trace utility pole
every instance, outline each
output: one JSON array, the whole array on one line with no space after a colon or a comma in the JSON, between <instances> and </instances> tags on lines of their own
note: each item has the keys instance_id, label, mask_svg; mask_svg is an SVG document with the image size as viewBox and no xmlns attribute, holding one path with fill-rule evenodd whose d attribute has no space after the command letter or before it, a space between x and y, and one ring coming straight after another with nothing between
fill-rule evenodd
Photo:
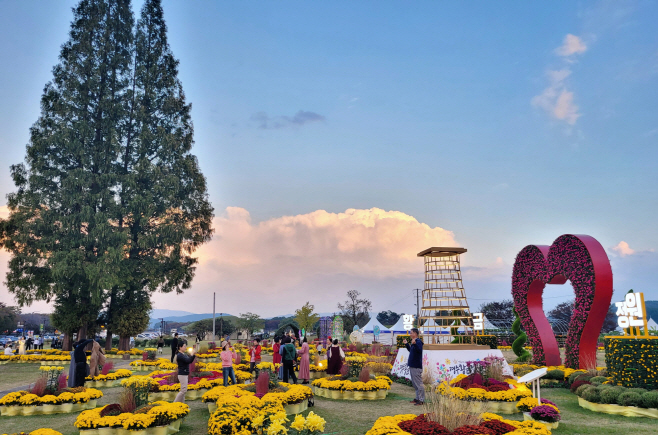
<instances>
[{"instance_id":1,"label":"utility pole","mask_svg":"<svg viewBox=\"0 0 658 435\"><path fill-rule=\"evenodd\" d=\"M416 321L416 325L419 329L420 327L420 318L419 320L420 315L420 311L419 292L421 292L423 290L421 289L416 288L416 289L412 290L416 292L416 305L415 303L417 310Z\"/></svg>"},{"instance_id":2,"label":"utility pole","mask_svg":"<svg viewBox=\"0 0 658 435\"><path fill-rule=\"evenodd\" d=\"M213 331L212 340L214 343L215 339L215 300L215 292L213 292Z\"/></svg>"}]
</instances>

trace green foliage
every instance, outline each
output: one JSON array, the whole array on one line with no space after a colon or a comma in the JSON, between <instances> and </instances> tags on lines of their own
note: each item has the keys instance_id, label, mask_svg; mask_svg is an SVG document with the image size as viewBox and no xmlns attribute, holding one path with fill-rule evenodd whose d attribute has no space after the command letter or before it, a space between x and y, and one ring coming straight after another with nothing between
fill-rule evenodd
<instances>
[{"instance_id":1,"label":"green foliage","mask_svg":"<svg viewBox=\"0 0 658 435\"><path fill-rule=\"evenodd\" d=\"M588 385L589 388L585 388L579 396L586 400L593 403L600 403L600 398L601 400L600 394L601 394L600 390L596 387L592 385Z\"/></svg>"},{"instance_id":2,"label":"green foliage","mask_svg":"<svg viewBox=\"0 0 658 435\"><path fill-rule=\"evenodd\" d=\"M369 320L369 313L372 308L372 304L370 300L364 298L360 298L360 292L356 290L349 290L347 293L347 300L343 303L338 303L337 306L341 313L344 323L344 329L351 332L355 324L363 328Z\"/></svg>"},{"instance_id":3,"label":"green foliage","mask_svg":"<svg viewBox=\"0 0 658 435\"><path fill-rule=\"evenodd\" d=\"M264 322L259 315L249 312L243 314L241 313L237 321L237 328L247 332L248 337L252 335L254 331L260 329L264 326Z\"/></svg>"},{"instance_id":4,"label":"green foliage","mask_svg":"<svg viewBox=\"0 0 658 435\"><path fill-rule=\"evenodd\" d=\"M314 312L314 306L309 303L311 302L306 302L306 304L301 308L295 311L295 320L301 329L305 330L308 333L319 320L320 316Z\"/></svg>"},{"instance_id":5,"label":"green foliage","mask_svg":"<svg viewBox=\"0 0 658 435\"><path fill-rule=\"evenodd\" d=\"M590 384L582 384L576 388L575 393L577 395L580 397L582 397L583 392L587 389L592 388L596 388Z\"/></svg>"},{"instance_id":6,"label":"green foliage","mask_svg":"<svg viewBox=\"0 0 658 435\"><path fill-rule=\"evenodd\" d=\"M658 408L658 389L653 391L649 391L642 393L641 398L641 407L646 408Z\"/></svg>"},{"instance_id":7,"label":"green foliage","mask_svg":"<svg viewBox=\"0 0 658 435\"><path fill-rule=\"evenodd\" d=\"M489 321L494 325L500 328L509 328L509 324L515 319L514 306L514 301L510 299L507 300L490 302L481 305L479 309Z\"/></svg>"},{"instance_id":8,"label":"green foliage","mask_svg":"<svg viewBox=\"0 0 658 435\"><path fill-rule=\"evenodd\" d=\"M642 402L642 397L639 393L630 391L625 391L618 396L617 403L622 406L640 406Z\"/></svg>"},{"instance_id":9,"label":"green foliage","mask_svg":"<svg viewBox=\"0 0 658 435\"><path fill-rule=\"evenodd\" d=\"M600 385L602 384L608 380L608 378L604 376L595 376L590 379L590 382L594 385Z\"/></svg>"},{"instance_id":10,"label":"green foliage","mask_svg":"<svg viewBox=\"0 0 658 435\"><path fill-rule=\"evenodd\" d=\"M625 390L623 387L613 387L611 388L606 388L600 392L600 403L607 404L617 404L618 398Z\"/></svg>"},{"instance_id":11,"label":"green foliage","mask_svg":"<svg viewBox=\"0 0 658 435\"><path fill-rule=\"evenodd\" d=\"M650 389L658 389L658 380L655 375L656 360L658 362L658 340L638 338L637 339L606 337L604 341L605 345L605 358L608 375L614 384L620 385L631 388L636 387Z\"/></svg>"},{"instance_id":12,"label":"green foliage","mask_svg":"<svg viewBox=\"0 0 658 435\"><path fill-rule=\"evenodd\" d=\"M399 350L399 348L404 348L405 346L404 341L405 339L409 341L410 339L410 335L397 335L396 338L396 346Z\"/></svg>"},{"instance_id":13,"label":"green foliage","mask_svg":"<svg viewBox=\"0 0 658 435\"><path fill-rule=\"evenodd\" d=\"M525 349L524 346L527 340L527 335L522 330L521 325L520 318L518 314L514 308L513 312L515 316L515 319L512 325L512 330L517 337L512 344L512 348L513 352L517 355L517 362L527 362L532 358L532 354Z\"/></svg>"},{"instance_id":14,"label":"green foliage","mask_svg":"<svg viewBox=\"0 0 658 435\"><path fill-rule=\"evenodd\" d=\"M377 314L376 319L385 326L389 328L397 323L402 314L399 314L390 310L382 311Z\"/></svg>"},{"instance_id":15,"label":"green foliage","mask_svg":"<svg viewBox=\"0 0 658 435\"><path fill-rule=\"evenodd\" d=\"M17 307L8 306L4 303L0 301L0 334L4 334L8 331L12 331L16 328L20 313L20 309Z\"/></svg>"},{"instance_id":16,"label":"green foliage","mask_svg":"<svg viewBox=\"0 0 658 435\"><path fill-rule=\"evenodd\" d=\"M545 379L550 379L563 381L564 380L565 372L562 370L558 369L554 369L548 371L545 377Z\"/></svg>"},{"instance_id":17,"label":"green foliage","mask_svg":"<svg viewBox=\"0 0 658 435\"><path fill-rule=\"evenodd\" d=\"M494 335L479 335L475 336L475 343L481 345L485 345L490 347L490 349L497 349L498 347L498 341L496 336Z\"/></svg>"}]
</instances>

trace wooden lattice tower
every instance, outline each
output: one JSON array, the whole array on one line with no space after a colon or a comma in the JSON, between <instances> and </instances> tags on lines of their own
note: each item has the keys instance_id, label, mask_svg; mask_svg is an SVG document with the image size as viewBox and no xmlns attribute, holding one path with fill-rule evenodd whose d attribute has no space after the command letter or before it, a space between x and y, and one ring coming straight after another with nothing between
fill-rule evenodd
<instances>
[{"instance_id":1,"label":"wooden lattice tower","mask_svg":"<svg viewBox=\"0 0 658 435\"><path fill-rule=\"evenodd\" d=\"M460 264L460 254L467 252L465 248L439 247L433 247L416 254L424 258L425 274L425 280L420 313L421 333L424 343L431 345L449 345L454 344L465 345L475 345L473 320L462 282Z\"/></svg>"}]
</instances>

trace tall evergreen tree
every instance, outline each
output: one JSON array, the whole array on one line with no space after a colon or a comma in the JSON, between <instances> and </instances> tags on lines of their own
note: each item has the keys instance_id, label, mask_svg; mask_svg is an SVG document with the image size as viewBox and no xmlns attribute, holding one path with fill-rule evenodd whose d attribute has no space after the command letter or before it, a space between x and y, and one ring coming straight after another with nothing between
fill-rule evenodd
<instances>
[{"instance_id":1,"label":"tall evergreen tree","mask_svg":"<svg viewBox=\"0 0 658 435\"><path fill-rule=\"evenodd\" d=\"M11 173L18 190L7 197L11 216L3 225L3 245L12 255L7 276L8 287L22 307L36 300L56 300L60 318L68 317L62 326L69 335L77 329L80 337L85 337L87 327L95 322L102 304L103 289L113 286L117 278L125 236L114 230L115 200L118 188L116 165L121 149L117 127L124 116L126 92L130 76L130 49L133 43L132 29L134 22L129 0L82 0L74 10L69 39L62 47L57 65L53 68L53 80L46 85L41 101L41 115L31 129L25 164L12 165ZM77 305L78 313L70 315Z\"/></svg>"},{"instance_id":2,"label":"tall evergreen tree","mask_svg":"<svg viewBox=\"0 0 658 435\"><path fill-rule=\"evenodd\" d=\"M12 254L7 280L9 288L21 306L36 300L55 301L54 323L69 334L78 329L80 339L101 321L108 322L110 344L113 332L119 334L121 347L126 348L130 336L146 328L153 291L180 292L190 287L197 261L192 255L196 248L211 237L212 208L208 201L205 180L191 151L193 136L190 109L177 76L178 63L169 49L160 1L146 1L134 36L134 22L129 0L82 0L75 9L69 41L62 47L59 64L53 69L54 79L44 90L41 116L32 128L25 164L12 166L12 174L18 190L9 196L10 218L0 222L2 243Z\"/></svg>"},{"instance_id":3,"label":"tall evergreen tree","mask_svg":"<svg viewBox=\"0 0 658 435\"><path fill-rule=\"evenodd\" d=\"M147 313L150 308L150 294L156 291L180 293L190 287L197 261L192 255L196 248L211 237L213 209L208 201L205 179L191 150L193 143L193 129L190 115L191 105L186 103L182 85L178 77L178 61L174 58L167 41L167 31L160 0L147 0L142 9L136 30L134 71L131 86L119 179L120 206L116 218L119 228L126 231L128 239L127 252L121 263L121 282L112 288L107 307L108 330L110 335L114 332L120 334L120 348L126 348L130 336L142 331L148 325L148 315L137 316L135 312Z\"/></svg>"}]
</instances>

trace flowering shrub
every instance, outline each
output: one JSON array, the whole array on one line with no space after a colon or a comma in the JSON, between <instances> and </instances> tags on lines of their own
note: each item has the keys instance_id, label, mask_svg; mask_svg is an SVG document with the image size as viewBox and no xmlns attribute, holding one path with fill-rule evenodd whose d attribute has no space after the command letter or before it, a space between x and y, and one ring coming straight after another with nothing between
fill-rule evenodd
<instances>
[{"instance_id":1,"label":"flowering shrub","mask_svg":"<svg viewBox=\"0 0 658 435\"><path fill-rule=\"evenodd\" d=\"M48 404L75 403L85 403L103 397L103 393L98 390L90 388L79 387L74 389L69 389L57 395L45 395L41 397L24 391L12 392L2 397L0 400L0 406L30 406Z\"/></svg>"},{"instance_id":2,"label":"flowering shrub","mask_svg":"<svg viewBox=\"0 0 658 435\"><path fill-rule=\"evenodd\" d=\"M611 376L612 383L626 387L636 387L648 389L658 389L658 367L655 362L658 352L658 340L653 339L605 337L605 358L609 376Z\"/></svg>"},{"instance_id":3,"label":"flowering shrub","mask_svg":"<svg viewBox=\"0 0 658 435\"><path fill-rule=\"evenodd\" d=\"M555 406L547 405L542 405L533 408L530 412L531 417L536 420L545 421L551 423L559 421L561 417L558 410Z\"/></svg>"},{"instance_id":4,"label":"flowering shrub","mask_svg":"<svg viewBox=\"0 0 658 435\"><path fill-rule=\"evenodd\" d=\"M122 427L128 430L137 430L160 425L166 425L174 421L184 417L189 413L189 406L180 402L176 402L170 403L162 401L158 401L151 404L149 409L144 413L121 413L117 415L105 415L103 412L106 408L114 405L109 405L85 411L79 414L74 424L77 429L84 430L108 427Z\"/></svg>"}]
</instances>

